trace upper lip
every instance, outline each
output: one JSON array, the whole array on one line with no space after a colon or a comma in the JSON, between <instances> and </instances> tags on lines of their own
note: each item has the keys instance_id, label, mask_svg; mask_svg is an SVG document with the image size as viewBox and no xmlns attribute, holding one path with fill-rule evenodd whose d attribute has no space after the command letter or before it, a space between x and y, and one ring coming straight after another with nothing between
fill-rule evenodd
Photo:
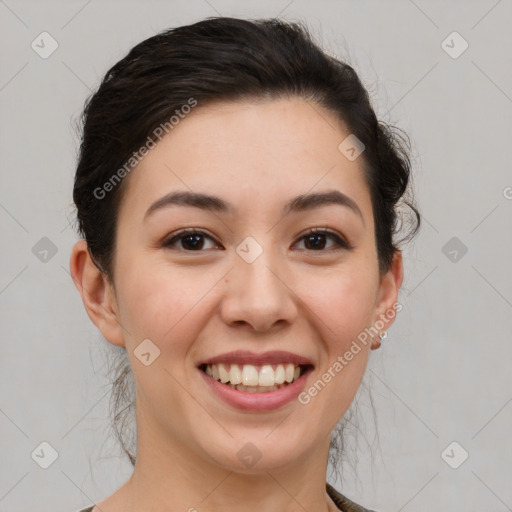
<instances>
[{"instance_id":1,"label":"upper lip","mask_svg":"<svg viewBox=\"0 0 512 512\"><path fill-rule=\"evenodd\" d=\"M257 353L240 350L221 354L205 360L199 363L198 366L209 364L227 363L228 364L250 364L256 366L260 366L268 364L291 363L298 365L314 365L311 361L305 357L286 351L270 351L261 353Z\"/></svg>"}]
</instances>

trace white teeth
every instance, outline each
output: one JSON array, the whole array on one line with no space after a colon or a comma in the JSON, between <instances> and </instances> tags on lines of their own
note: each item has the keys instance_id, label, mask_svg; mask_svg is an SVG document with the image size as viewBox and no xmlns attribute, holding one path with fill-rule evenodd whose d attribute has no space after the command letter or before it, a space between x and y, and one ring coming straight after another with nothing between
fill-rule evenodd
<instances>
[{"instance_id":1,"label":"white teeth","mask_svg":"<svg viewBox=\"0 0 512 512\"><path fill-rule=\"evenodd\" d=\"M220 363L222 364L215 365L218 366L220 381L223 383L225 383L229 381L230 379L229 373L227 371L224 364Z\"/></svg>"},{"instance_id":2,"label":"white teeth","mask_svg":"<svg viewBox=\"0 0 512 512\"><path fill-rule=\"evenodd\" d=\"M251 365L244 365L242 372L242 381L245 386L257 386L259 378L258 377L258 371L255 366Z\"/></svg>"},{"instance_id":3,"label":"white teeth","mask_svg":"<svg viewBox=\"0 0 512 512\"><path fill-rule=\"evenodd\" d=\"M261 369L259 373L258 384L261 386L273 386L274 384L274 371L271 365L264 365Z\"/></svg>"},{"instance_id":4,"label":"white teeth","mask_svg":"<svg viewBox=\"0 0 512 512\"><path fill-rule=\"evenodd\" d=\"M218 363L220 364L206 364L205 372L216 380L242 391L251 392L263 392L276 390L298 379L300 375L300 367L293 364L294 363L277 364L274 369L273 365L265 365L258 367L249 364L243 365Z\"/></svg>"},{"instance_id":5,"label":"white teeth","mask_svg":"<svg viewBox=\"0 0 512 512\"><path fill-rule=\"evenodd\" d=\"M242 373L239 366L238 365L234 365L232 364L230 368L229 375L229 380L232 384L236 385L242 383Z\"/></svg>"},{"instance_id":6,"label":"white teeth","mask_svg":"<svg viewBox=\"0 0 512 512\"><path fill-rule=\"evenodd\" d=\"M295 366L294 365L290 363L285 366L285 381L289 383L293 381L294 375Z\"/></svg>"},{"instance_id":7,"label":"white teeth","mask_svg":"<svg viewBox=\"0 0 512 512\"><path fill-rule=\"evenodd\" d=\"M283 384L285 381L285 371L283 365L279 364L276 369L274 376L274 380L275 384Z\"/></svg>"}]
</instances>

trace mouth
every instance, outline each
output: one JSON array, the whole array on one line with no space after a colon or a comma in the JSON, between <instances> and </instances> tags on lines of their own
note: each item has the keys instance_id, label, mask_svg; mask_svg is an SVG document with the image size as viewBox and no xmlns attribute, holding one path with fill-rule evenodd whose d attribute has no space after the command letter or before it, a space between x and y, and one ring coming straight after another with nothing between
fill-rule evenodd
<instances>
[{"instance_id":1,"label":"mouth","mask_svg":"<svg viewBox=\"0 0 512 512\"><path fill-rule=\"evenodd\" d=\"M230 406L245 412L260 413L274 411L293 403L304 388L309 374L315 369L312 361L302 356L286 351L272 351L261 353L240 350L218 355L209 359L201 361L196 365L208 389L219 399Z\"/></svg>"},{"instance_id":2,"label":"mouth","mask_svg":"<svg viewBox=\"0 0 512 512\"><path fill-rule=\"evenodd\" d=\"M242 364L222 362L208 364L204 363L197 367L214 380L231 388L248 393L266 393L276 391L292 384L306 374L313 370L313 364L298 364L290 362L286 362L271 364Z\"/></svg>"}]
</instances>

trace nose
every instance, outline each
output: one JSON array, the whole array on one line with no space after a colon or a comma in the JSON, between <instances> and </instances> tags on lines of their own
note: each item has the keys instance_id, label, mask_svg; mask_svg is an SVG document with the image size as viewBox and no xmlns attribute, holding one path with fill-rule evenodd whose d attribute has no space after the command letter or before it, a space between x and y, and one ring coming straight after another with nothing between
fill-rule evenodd
<instances>
[{"instance_id":1,"label":"nose","mask_svg":"<svg viewBox=\"0 0 512 512\"><path fill-rule=\"evenodd\" d=\"M220 309L222 319L228 325L249 325L253 330L261 332L278 329L290 324L297 318L297 301L293 291L293 283L287 282L290 280L283 264L278 262L271 250L264 250L256 260L251 263L236 255L233 269L228 275L228 281Z\"/></svg>"}]
</instances>

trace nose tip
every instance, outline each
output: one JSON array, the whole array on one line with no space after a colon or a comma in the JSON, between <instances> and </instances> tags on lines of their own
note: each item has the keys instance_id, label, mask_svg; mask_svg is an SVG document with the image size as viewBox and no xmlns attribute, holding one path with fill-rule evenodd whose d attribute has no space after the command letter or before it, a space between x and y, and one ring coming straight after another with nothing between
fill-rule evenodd
<instances>
[{"instance_id":1,"label":"nose tip","mask_svg":"<svg viewBox=\"0 0 512 512\"><path fill-rule=\"evenodd\" d=\"M256 331L267 331L275 327L291 323L297 315L297 310L292 293L285 283L284 276L269 264L269 259L262 254L250 264L240 258L230 275L221 306L221 315L225 323L232 325L248 324Z\"/></svg>"}]
</instances>

